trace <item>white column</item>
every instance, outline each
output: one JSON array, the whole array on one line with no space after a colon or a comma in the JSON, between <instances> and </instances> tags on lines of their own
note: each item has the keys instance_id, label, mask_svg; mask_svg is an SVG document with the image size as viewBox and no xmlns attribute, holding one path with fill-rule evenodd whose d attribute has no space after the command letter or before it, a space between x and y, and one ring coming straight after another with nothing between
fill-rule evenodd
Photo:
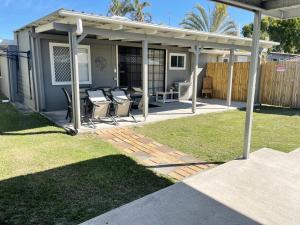
<instances>
[{"instance_id":1,"label":"white column","mask_svg":"<svg viewBox=\"0 0 300 225\"><path fill-rule=\"evenodd\" d=\"M255 16L253 26L254 26L253 33L252 43L251 58L249 75L248 86L247 104L246 119L245 123L244 140L243 158L248 159L249 157L251 145L252 124L253 114L254 100L255 94L255 90L257 71L258 62L259 54L259 41L260 37L261 17L261 12L256 11L258 12L255 12Z\"/></svg>"},{"instance_id":2,"label":"white column","mask_svg":"<svg viewBox=\"0 0 300 225\"><path fill-rule=\"evenodd\" d=\"M230 54L228 66L228 76L227 93L227 106L231 106L232 94L232 87L233 75L234 59L234 49L230 49Z\"/></svg>"},{"instance_id":3,"label":"white column","mask_svg":"<svg viewBox=\"0 0 300 225\"><path fill-rule=\"evenodd\" d=\"M73 125L75 130L80 129L81 124L80 105L80 100L79 79L79 73L78 58L77 37L75 33L69 33L70 54L71 58L71 70L72 90L72 107Z\"/></svg>"},{"instance_id":4,"label":"white column","mask_svg":"<svg viewBox=\"0 0 300 225\"><path fill-rule=\"evenodd\" d=\"M145 119L145 121L148 115L148 42L147 40L143 40L142 45L142 66L143 64L142 72L143 90L143 115Z\"/></svg>"},{"instance_id":5,"label":"white column","mask_svg":"<svg viewBox=\"0 0 300 225\"><path fill-rule=\"evenodd\" d=\"M193 84L192 91L193 89L192 96L192 113L194 113L196 112L197 96L197 88L198 74L199 70L198 66L199 60L199 52L200 54L199 47L197 46L195 46L193 50L194 54L194 58L195 60L194 64L193 79Z\"/></svg>"}]
</instances>

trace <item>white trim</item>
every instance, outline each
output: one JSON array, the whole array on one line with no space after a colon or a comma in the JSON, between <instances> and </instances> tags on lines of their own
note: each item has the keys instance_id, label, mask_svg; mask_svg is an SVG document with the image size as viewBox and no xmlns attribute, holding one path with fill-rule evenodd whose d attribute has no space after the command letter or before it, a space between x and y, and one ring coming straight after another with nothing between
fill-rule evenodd
<instances>
[{"instance_id":1,"label":"white trim","mask_svg":"<svg viewBox=\"0 0 300 225\"><path fill-rule=\"evenodd\" d=\"M187 55L184 53L170 53L169 56L169 70L186 70L186 61ZM176 57L181 56L185 57L184 58L184 67L172 67L171 64L171 57L173 56L178 56Z\"/></svg>"},{"instance_id":2,"label":"white trim","mask_svg":"<svg viewBox=\"0 0 300 225\"><path fill-rule=\"evenodd\" d=\"M61 82L57 82L55 79L55 71L54 60L53 47L57 46L64 47L70 47L69 44L63 43L49 42L50 61L51 69L51 77L52 85L71 85L71 80L69 81ZM92 84L91 61L91 55L90 46L88 45L78 45L78 48L84 49L88 50L88 74L89 80L87 81L80 81L80 84ZM71 66L71 63L70 64Z\"/></svg>"},{"instance_id":3,"label":"white trim","mask_svg":"<svg viewBox=\"0 0 300 225\"><path fill-rule=\"evenodd\" d=\"M165 86L164 90L166 93L167 89L168 83L167 85L168 77L168 52L169 54L168 49L165 49L165 55L166 53L165 58Z\"/></svg>"},{"instance_id":4,"label":"white trim","mask_svg":"<svg viewBox=\"0 0 300 225\"><path fill-rule=\"evenodd\" d=\"M119 50L119 45L116 45L116 50L115 48L116 52L116 66L117 80L117 87L119 87L119 76L120 78L119 73L119 52L118 48Z\"/></svg>"}]
</instances>

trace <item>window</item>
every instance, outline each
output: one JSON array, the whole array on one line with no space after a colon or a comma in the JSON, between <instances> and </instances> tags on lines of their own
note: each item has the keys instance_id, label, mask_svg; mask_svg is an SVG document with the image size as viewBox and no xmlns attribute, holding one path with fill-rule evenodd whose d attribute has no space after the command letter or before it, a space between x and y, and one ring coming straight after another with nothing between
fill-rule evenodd
<instances>
[{"instance_id":1,"label":"window","mask_svg":"<svg viewBox=\"0 0 300 225\"><path fill-rule=\"evenodd\" d=\"M50 51L51 70L52 80L52 85L67 85L71 84L71 69L70 52L68 44L54 43L49 43ZM80 84L91 84L91 71L90 50L90 46L80 45L78 47L78 58L79 74Z\"/></svg>"},{"instance_id":2,"label":"window","mask_svg":"<svg viewBox=\"0 0 300 225\"><path fill-rule=\"evenodd\" d=\"M186 54L172 53L170 53L170 64L169 68L172 70L185 70L186 66Z\"/></svg>"}]
</instances>

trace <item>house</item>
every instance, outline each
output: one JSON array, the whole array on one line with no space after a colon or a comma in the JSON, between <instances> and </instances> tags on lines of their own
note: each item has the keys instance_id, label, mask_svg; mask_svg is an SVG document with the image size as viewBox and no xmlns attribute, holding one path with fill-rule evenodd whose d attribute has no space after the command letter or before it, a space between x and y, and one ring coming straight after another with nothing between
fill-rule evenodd
<instances>
[{"instance_id":1,"label":"house","mask_svg":"<svg viewBox=\"0 0 300 225\"><path fill-rule=\"evenodd\" d=\"M148 110L147 100L158 91L166 91L177 82L185 82L190 83L190 93L193 100L191 106L195 111L197 96L201 87L198 81L198 77L205 63L209 61L212 52L217 53L215 49L247 51L251 50L252 40L247 38L210 33L134 21L118 17L108 17L62 9L60 9L15 31L14 35L18 47L19 63L16 78L18 88L14 90L14 94L27 106L36 111L45 111L64 110L66 104L62 88L68 89L73 95L73 104L80 105L80 92L87 88L94 87L143 87L144 104L143 113L146 117ZM279 43L269 41L260 41L260 49L270 48ZM74 107L74 114L76 118L80 112L78 107ZM234 59L234 51L230 51L232 55L232 63Z\"/></svg>"},{"instance_id":2,"label":"house","mask_svg":"<svg viewBox=\"0 0 300 225\"><path fill-rule=\"evenodd\" d=\"M0 39L0 92L6 96L7 97L12 101L17 101L14 91L17 87L16 88L16 83L17 83L15 74L17 73L16 68L17 70L17 57L13 53L17 51L17 47L14 43L14 41L10 40Z\"/></svg>"},{"instance_id":3,"label":"house","mask_svg":"<svg viewBox=\"0 0 300 225\"><path fill-rule=\"evenodd\" d=\"M288 61L293 58L300 57L300 55L296 54L289 53L277 52L270 52L267 56L267 61Z\"/></svg>"}]
</instances>

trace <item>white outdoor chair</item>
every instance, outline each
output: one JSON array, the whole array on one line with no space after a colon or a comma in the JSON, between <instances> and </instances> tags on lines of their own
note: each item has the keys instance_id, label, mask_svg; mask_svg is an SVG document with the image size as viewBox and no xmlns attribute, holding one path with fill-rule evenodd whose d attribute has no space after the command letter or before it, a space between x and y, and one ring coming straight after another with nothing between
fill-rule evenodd
<instances>
[{"instance_id":1,"label":"white outdoor chair","mask_svg":"<svg viewBox=\"0 0 300 225\"><path fill-rule=\"evenodd\" d=\"M106 118L110 118L115 125L117 124L116 120L110 115L110 110L111 102L107 96L105 94L103 90L97 90L93 91L87 91L89 101L92 103L92 110L90 118L89 116L89 121L93 126L95 129L96 127L94 122L100 122L102 118L103 119Z\"/></svg>"},{"instance_id":2,"label":"white outdoor chair","mask_svg":"<svg viewBox=\"0 0 300 225\"><path fill-rule=\"evenodd\" d=\"M131 109L133 102L127 95L125 91L121 89L113 89L115 90L111 90L111 96L114 106L114 118L123 117L129 117L133 118L134 121L137 122L135 118L131 113Z\"/></svg>"}]
</instances>

